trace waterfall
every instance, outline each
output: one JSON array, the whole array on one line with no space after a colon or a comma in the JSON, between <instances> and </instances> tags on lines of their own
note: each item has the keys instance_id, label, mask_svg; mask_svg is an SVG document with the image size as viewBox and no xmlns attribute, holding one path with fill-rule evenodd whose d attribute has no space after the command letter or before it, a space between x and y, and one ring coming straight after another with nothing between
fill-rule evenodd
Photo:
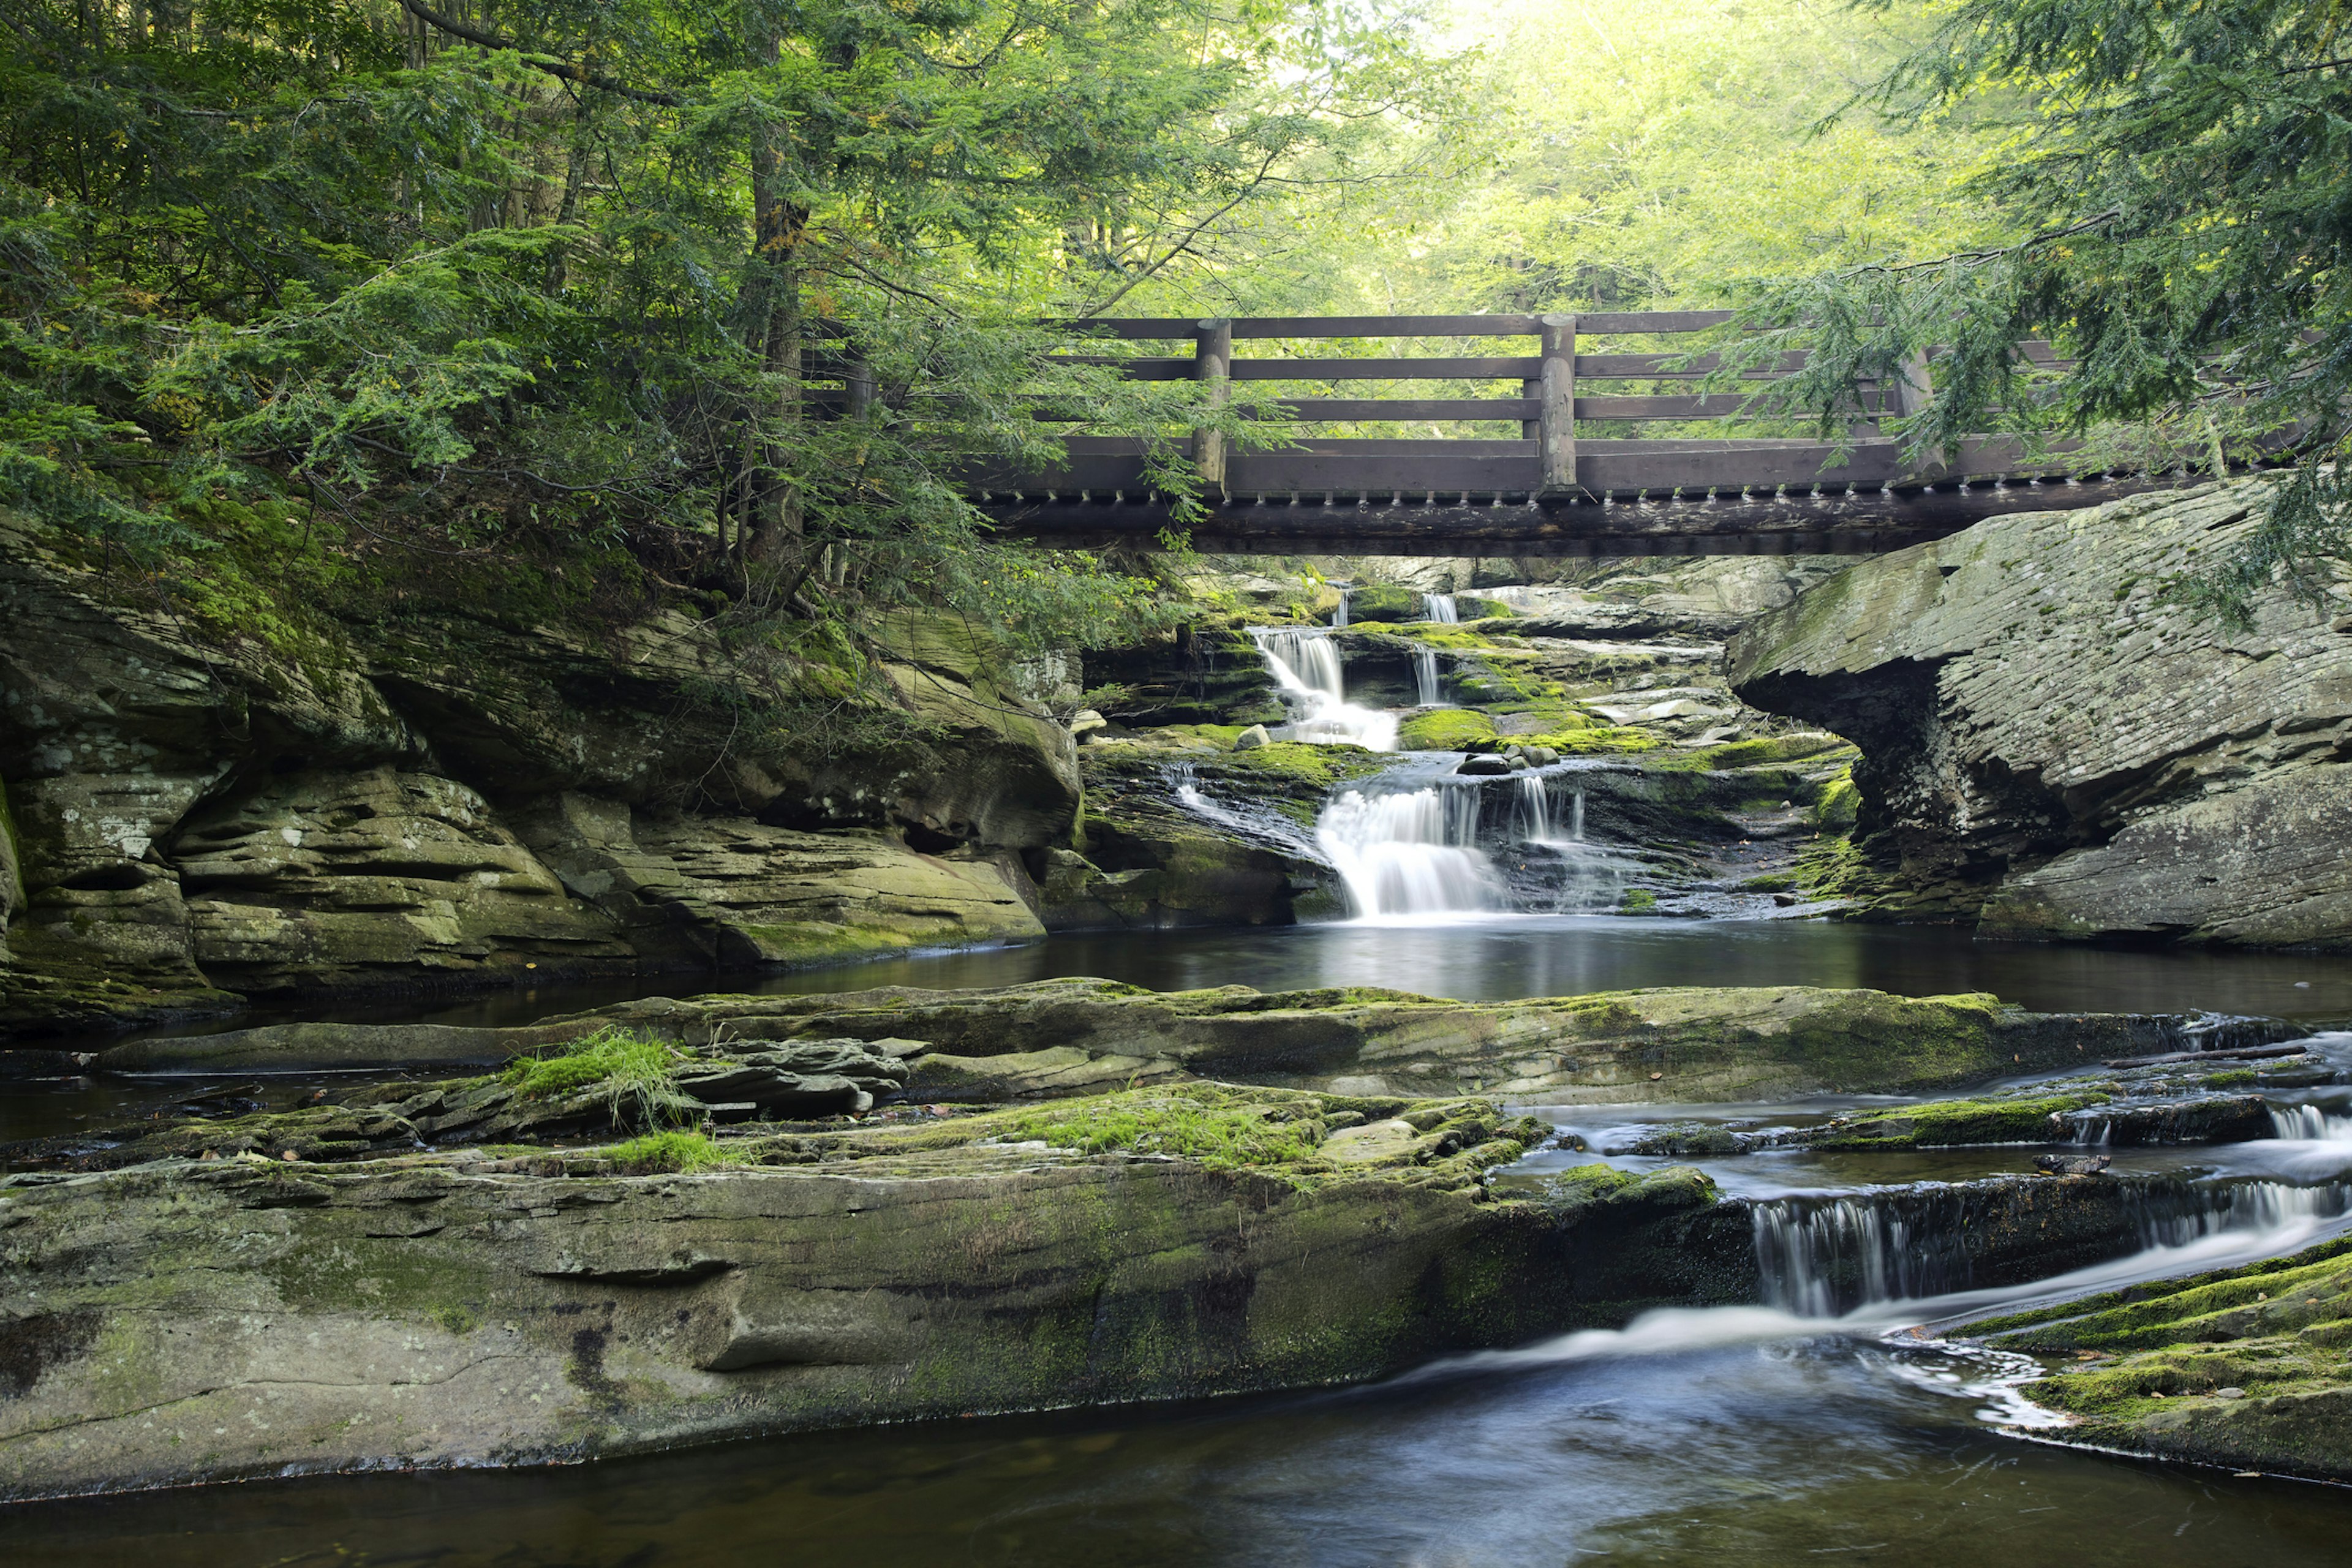
<instances>
[{"instance_id":1,"label":"waterfall","mask_svg":"<svg viewBox=\"0 0 2352 1568\"><path fill-rule=\"evenodd\" d=\"M1330 626L1334 628L1346 628L1349 624L1350 589L1342 586L1339 591L1339 603L1334 612Z\"/></svg>"},{"instance_id":2,"label":"waterfall","mask_svg":"<svg viewBox=\"0 0 2352 1568\"><path fill-rule=\"evenodd\" d=\"M1549 796L1545 781L1538 773L1528 773L1516 777L1511 832L1522 842L1548 843L1552 837ZM1580 809L1581 793L1576 796Z\"/></svg>"},{"instance_id":3,"label":"waterfall","mask_svg":"<svg viewBox=\"0 0 2352 1568\"><path fill-rule=\"evenodd\" d=\"M2000 1215L1982 1212L1983 1192L1964 1186L1925 1185L1849 1197L1784 1199L1754 1204L1750 1215L1755 1255L1766 1302L1802 1317L1827 1318L1876 1303L1949 1294L1970 1288L1973 1260L1967 1245L1971 1227L1999 1234ZM2341 1182L2305 1187L2271 1180L2137 1189L2125 1200L2139 1250L2183 1247L2226 1233L2262 1233L2339 1218L2352 1208L2352 1187Z\"/></svg>"},{"instance_id":4,"label":"waterfall","mask_svg":"<svg viewBox=\"0 0 2352 1568\"><path fill-rule=\"evenodd\" d=\"M2278 1139L2335 1142L2352 1142L2352 1115L2332 1113L2314 1105L2273 1105L2268 1110Z\"/></svg>"},{"instance_id":5,"label":"waterfall","mask_svg":"<svg viewBox=\"0 0 2352 1568\"><path fill-rule=\"evenodd\" d=\"M1395 749L1398 719L1394 713L1363 708L1345 701L1340 658L1325 628L1252 628L1251 635L1275 679L1281 698L1292 716L1286 737L1304 742L1355 743L1378 752Z\"/></svg>"},{"instance_id":6,"label":"waterfall","mask_svg":"<svg viewBox=\"0 0 2352 1568\"><path fill-rule=\"evenodd\" d=\"M1426 595L1423 596L1423 618L1428 621L1443 624L1458 624L1458 613L1454 596L1450 594Z\"/></svg>"},{"instance_id":7,"label":"waterfall","mask_svg":"<svg viewBox=\"0 0 2352 1568\"><path fill-rule=\"evenodd\" d=\"M1585 794L1581 789L1572 792L1570 822L1568 837L1571 842L1582 843L1585 837L1584 817L1585 814Z\"/></svg>"},{"instance_id":8,"label":"waterfall","mask_svg":"<svg viewBox=\"0 0 2352 1568\"><path fill-rule=\"evenodd\" d=\"M1439 682L1437 657L1433 650L1424 647L1415 647L1413 656L1419 705L1425 708L1444 706Z\"/></svg>"},{"instance_id":9,"label":"waterfall","mask_svg":"<svg viewBox=\"0 0 2352 1568\"><path fill-rule=\"evenodd\" d=\"M1317 825L1318 842L1343 880L1353 916L1367 917L1489 910L1504 905L1503 889L1485 855L1475 847L1481 795L1475 782L1459 784L1433 784L1418 789L1370 795L1348 789L1326 806Z\"/></svg>"}]
</instances>

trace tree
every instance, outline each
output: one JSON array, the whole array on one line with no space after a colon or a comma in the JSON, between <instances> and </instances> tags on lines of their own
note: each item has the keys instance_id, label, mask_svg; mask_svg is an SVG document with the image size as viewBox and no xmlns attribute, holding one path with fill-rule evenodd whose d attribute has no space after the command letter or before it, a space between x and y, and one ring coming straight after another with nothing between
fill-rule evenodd
<instances>
[{"instance_id":1,"label":"tree","mask_svg":"<svg viewBox=\"0 0 2352 1568\"><path fill-rule=\"evenodd\" d=\"M2296 474L2237 559L2181 590L2235 619L2245 616L2253 589L2280 574L2315 602L2352 542L2352 488L2336 467L2352 447L2352 8L2340 0L1959 0L1924 43L1882 77L1854 107L1896 121L1971 107L1996 144L1963 192L2000 220L2000 242L1819 273L1765 289L1745 316L1733 353L1740 364L1801 344L1813 353L1808 372L1778 390L1781 406L1831 410L1855 376L1889 377L1915 355L1932 354L1933 398L1901 431L1914 453L1926 453L1974 428L2084 437L2119 421L2142 426L2162 463L2198 458L2218 470L2231 454L2294 453ZM2045 337L2078 366L2061 374L2029 363L2015 344Z\"/></svg>"},{"instance_id":2,"label":"tree","mask_svg":"<svg viewBox=\"0 0 2352 1568\"><path fill-rule=\"evenodd\" d=\"M1392 91L1400 53L1349 52L1363 28L1308 0L749 0L716 9L662 0L207 0L133 7L17 0L0 78L12 113L0 132L0 498L146 561L219 574L299 517L303 538L377 560L403 550L470 562L585 550L652 583L674 573L773 616L853 624L861 605L919 602L971 611L1031 641L1100 630L1139 590L1080 561L995 543L954 482L959 465L990 453L1035 462L1051 448L1035 397L1057 397L1141 431L1196 424L1188 386L1125 384L1099 368L1048 364L1043 318L1097 304L1196 259L1236 214L1294 198L1297 166L1360 137L1360 96Z\"/></svg>"}]
</instances>

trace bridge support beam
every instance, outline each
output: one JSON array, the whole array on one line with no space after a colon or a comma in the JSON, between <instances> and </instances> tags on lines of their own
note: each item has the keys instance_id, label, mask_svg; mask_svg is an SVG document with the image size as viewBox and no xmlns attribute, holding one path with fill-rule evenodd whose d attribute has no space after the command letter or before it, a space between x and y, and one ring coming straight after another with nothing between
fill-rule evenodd
<instances>
[{"instance_id":1,"label":"bridge support beam","mask_svg":"<svg viewBox=\"0 0 2352 1568\"><path fill-rule=\"evenodd\" d=\"M1222 408L1230 402L1233 327L1231 319L1216 318L1202 320L1197 325L1193 378L1202 384L1206 403L1213 408ZM1194 430L1192 452L1198 475L1207 497L1213 500L1223 494L1226 477L1226 452L1223 432L1204 426Z\"/></svg>"},{"instance_id":2,"label":"bridge support beam","mask_svg":"<svg viewBox=\"0 0 2352 1568\"><path fill-rule=\"evenodd\" d=\"M1573 314L1549 314L1541 316L1538 437L1542 491L1547 498L1566 498L1578 490L1575 427L1577 316Z\"/></svg>"}]
</instances>

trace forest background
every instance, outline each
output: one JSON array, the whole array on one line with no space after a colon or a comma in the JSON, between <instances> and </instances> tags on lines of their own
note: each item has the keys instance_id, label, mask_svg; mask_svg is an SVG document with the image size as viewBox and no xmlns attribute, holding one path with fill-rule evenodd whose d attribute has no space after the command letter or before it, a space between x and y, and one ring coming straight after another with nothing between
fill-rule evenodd
<instances>
[{"instance_id":1,"label":"forest background","mask_svg":"<svg viewBox=\"0 0 2352 1568\"><path fill-rule=\"evenodd\" d=\"M1839 377L1882 373L1932 339L1958 342L1923 444L1993 409L2043 433L2135 421L2202 454L2292 425L2325 453L2343 440L2347 180L2336 5L2055 0L1853 6L1830 0L1524 0L1503 7L1391 0L756 0L712 12L660 0L5 1L0 140L0 500L121 584L215 635L295 644L315 622L440 599L512 617L610 626L657 607L686 608L740 658L746 694L776 722L864 689L876 615L909 605L952 612L1017 653L1129 638L1189 613L1164 564L1045 551L993 538L952 482L959 463L1044 456L1062 414L1144 434L1218 422L1248 439L1250 410L1193 407L1194 389L1046 359L1087 316L1514 311L1743 305L1756 353L1804 332L1821 368L1775 415L1802 421ZM2342 498L2314 463L2303 507L2246 579L2343 546ZM2011 337L2055 331L2085 365L2064 385L2024 376L2005 354Z\"/></svg>"}]
</instances>

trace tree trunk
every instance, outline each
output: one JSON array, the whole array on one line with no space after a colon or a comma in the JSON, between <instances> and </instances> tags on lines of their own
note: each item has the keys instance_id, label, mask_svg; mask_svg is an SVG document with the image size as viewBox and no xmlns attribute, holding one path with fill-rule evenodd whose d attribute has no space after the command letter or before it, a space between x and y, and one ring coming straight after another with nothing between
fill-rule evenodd
<instances>
[{"instance_id":1,"label":"tree trunk","mask_svg":"<svg viewBox=\"0 0 2352 1568\"><path fill-rule=\"evenodd\" d=\"M762 367L773 389L767 409L752 411L755 423L764 411L771 438L761 440L751 473L748 562L775 569L787 568L799 558L803 531L800 493L782 470L792 456L786 446L803 417L801 276L796 257L809 213L787 199L781 135L776 127L763 124L757 132L751 160L755 226L750 287L754 291L751 324L760 342ZM779 58L781 37L772 25L759 36L754 57L762 65Z\"/></svg>"}]
</instances>

